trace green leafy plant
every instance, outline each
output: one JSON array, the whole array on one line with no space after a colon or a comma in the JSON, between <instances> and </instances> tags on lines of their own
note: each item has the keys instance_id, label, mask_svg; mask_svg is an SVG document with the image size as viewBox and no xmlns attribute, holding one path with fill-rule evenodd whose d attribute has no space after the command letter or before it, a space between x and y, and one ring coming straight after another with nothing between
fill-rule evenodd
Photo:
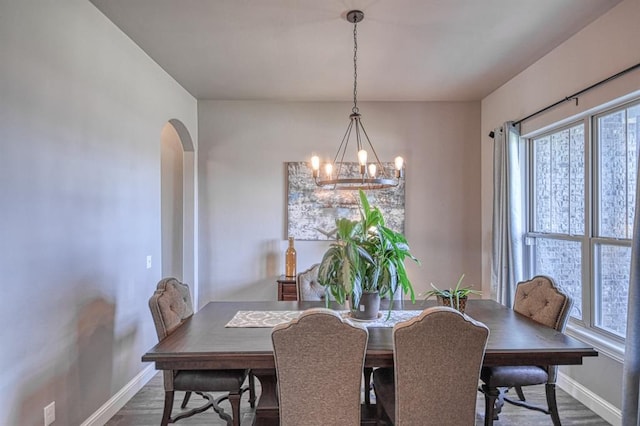
<instances>
[{"instance_id":1,"label":"green leafy plant","mask_svg":"<svg viewBox=\"0 0 640 426\"><path fill-rule=\"evenodd\" d=\"M458 280L454 288L444 289L439 289L432 283L430 283L432 289L420 294L426 300L434 296L449 300L450 306L460 310L460 300L468 297L468 295L473 294L480 295L481 291L472 289L471 286L461 286L465 274L462 274Z\"/></svg>"},{"instance_id":2,"label":"green leafy plant","mask_svg":"<svg viewBox=\"0 0 640 426\"><path fill-rule=\"evenodd\" d=\"M371 206L364 192L360 189L360 220L351 220L344 218L336 220L336 239L325 253L318 269L318 281L326 288L327 296L331 295L339 304L344 304L347 298L351 297L356 306L363 292L378 292L381 297L390 296L391 300L399 287L415 301L414 291L406 271L404 262L407 258L420 263L411 253L406 238L401 234L385 226L385 220L379 208ZM327 305L330 298L326 297Z\"/></svg>"}]
</instances>

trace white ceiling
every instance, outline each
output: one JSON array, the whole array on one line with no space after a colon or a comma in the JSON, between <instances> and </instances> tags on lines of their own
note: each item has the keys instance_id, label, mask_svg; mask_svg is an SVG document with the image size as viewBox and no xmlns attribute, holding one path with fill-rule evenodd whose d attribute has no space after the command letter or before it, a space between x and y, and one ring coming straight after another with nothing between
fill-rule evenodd
<instances>
[{"instance_id":1,"label":"white ceiling","mask_svg":"<svg viewBox=\"0 0 640 426\"><path fill-rule=\"evenodd\" d=\"M365 19L358 26L358 100L402 100L457 101L480 100L614 6L619 0L242 0L90 0L99 9L190 93L198 99L256 100L352 100L353 70L353 25L345 20L347 10L359 9L365 12Z\"/></svg>"}]
</instances>

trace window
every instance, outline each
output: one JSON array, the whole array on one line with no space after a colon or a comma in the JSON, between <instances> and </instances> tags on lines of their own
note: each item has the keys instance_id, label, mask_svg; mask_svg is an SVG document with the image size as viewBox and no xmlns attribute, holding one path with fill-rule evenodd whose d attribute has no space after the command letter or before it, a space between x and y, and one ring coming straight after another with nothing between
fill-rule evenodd
<instances>
[{"instance_id":1,"label":"window","mask_svg":"<svg viewBox=\"0 0 640 426\"><path fill-rule=\"evenodd\" d=\"M640 137L640 101L634 101L552 130L528 139L528 169L527 190L528 216L525 243L529 276L541 274L552 276L559 285L573 297L574 305L571 315L573 321L587 328L619 339L625 337L627 302L636 189L638 145Z\"/></svg>"}]
</instances>

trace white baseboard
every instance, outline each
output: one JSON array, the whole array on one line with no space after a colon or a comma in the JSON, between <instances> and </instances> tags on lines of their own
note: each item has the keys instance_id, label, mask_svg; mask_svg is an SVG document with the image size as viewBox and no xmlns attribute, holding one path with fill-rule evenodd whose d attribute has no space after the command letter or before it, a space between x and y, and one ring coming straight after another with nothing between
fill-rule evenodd
<instances>
[{"instance_id":1,"label":"white baseboard","mask_svg":"<svg viewBox=\"0 0 640 426\"><path fill-rule=\"evenodd\" d=\"M80 426L102 426L112 417L157 373L153 364L149 365L137 375L104 404L86 420Z\"/></svg>"},{"instance_id":2,"label":"white baseboard","mask_svg":"<svg viewBox=\"0 0 640 426\"><path fill-rule=\"evenodd\" d=\"M613 426L621 426L621 410L611 404L565 374L558 372L557 385L559 387L588 408L597 414Z\"/></svg>"}]
</instances>

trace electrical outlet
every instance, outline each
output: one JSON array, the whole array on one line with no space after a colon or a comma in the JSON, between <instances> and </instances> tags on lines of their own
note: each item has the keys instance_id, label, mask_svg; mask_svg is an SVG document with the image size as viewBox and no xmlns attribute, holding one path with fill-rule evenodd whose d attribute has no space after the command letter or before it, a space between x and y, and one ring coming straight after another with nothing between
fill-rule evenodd
<instances>
[{"instance_id":1,"label":"electrical outlet","mask_svg":"<svg viewBox=\"0 0 640 426\"><path fill-rule=\"evenodd\" d=\"M150 255L149 254L146 258L146 267L147 269L151 269L152 265L152 256Z\"/></svg>"},{"instance_id":2,"label":"electrical outlet","mask_svg":"<svg viewBox=\"0 0 640 426\"><path fill-rule=\"evenodd\" d=\"M48 405L44 407L44 426L48 426L55 422L55 400Z\"/></svg>"}]
</instances>

